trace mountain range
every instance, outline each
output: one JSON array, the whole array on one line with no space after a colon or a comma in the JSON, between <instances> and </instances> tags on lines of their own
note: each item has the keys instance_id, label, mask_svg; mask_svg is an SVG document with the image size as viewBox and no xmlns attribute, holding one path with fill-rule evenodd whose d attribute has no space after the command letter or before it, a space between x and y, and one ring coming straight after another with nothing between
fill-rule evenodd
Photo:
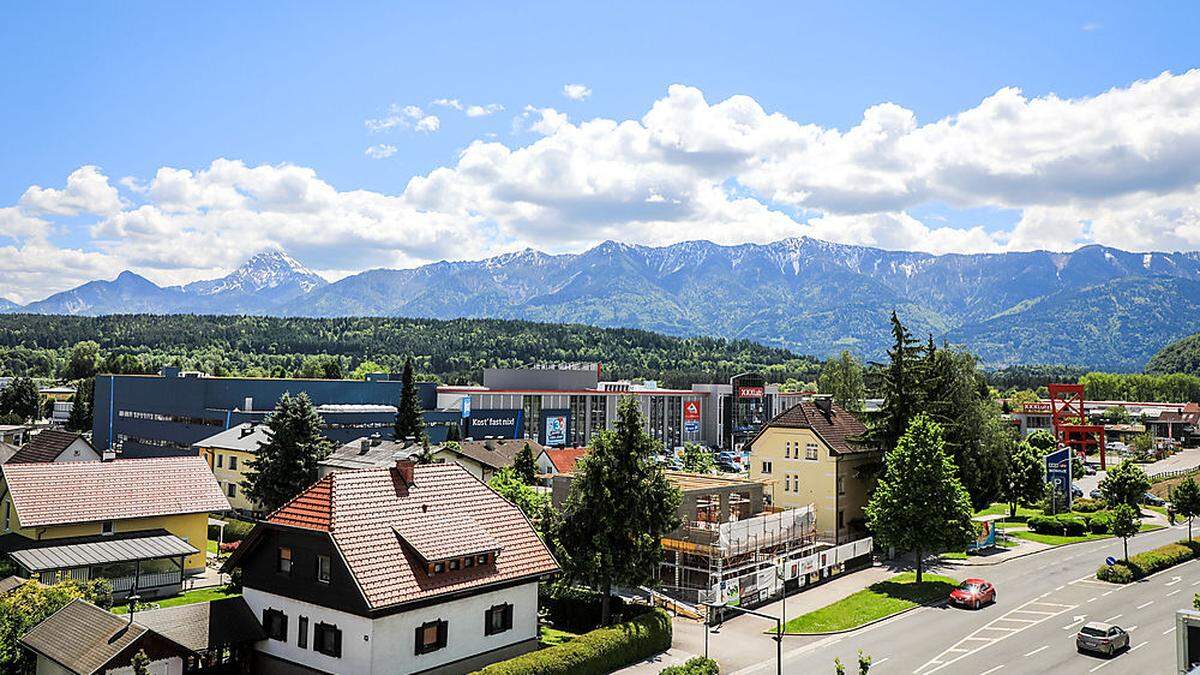
<instances>
[{"instance_id":1,"label":"mountain range","mask_svg":"<svg viewBox=\"0 0 1200 675\"><path fill-rule=\"evenodd\" d=\"M1200 329L1200 253L1132 253L1093 244L1068 253L1030 252L937 255L831 243L811 238L793 238L766 244L719 245L699 240L659 248L606 242L581 253L551 255L530 249L476 261L440 262L409 269L373 269L329 283L278 249L258 254L225 278L163 288L129 271L111 281L95 281L9 311L56 314L165 313L253 314L325 317L364 315L440 318L476 317L581 323L610 327L636 327L674 335L707 335L748 339L822 357L848 348L870 359L881 359L891 339L888 321L893 308L916 334L967 346L991 367L1023 363L1060 363L1114 370L1139 370L1162 345Z\"/></svg>"}]
</instances>

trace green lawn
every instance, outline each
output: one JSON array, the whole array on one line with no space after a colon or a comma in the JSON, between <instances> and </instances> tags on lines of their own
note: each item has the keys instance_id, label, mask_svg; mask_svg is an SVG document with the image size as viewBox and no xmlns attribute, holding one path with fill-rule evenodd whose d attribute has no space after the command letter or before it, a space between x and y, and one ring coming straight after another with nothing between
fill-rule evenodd
<instances>
[{"instance_id":1,"label":"green lawn","mask_svg":"<svg viewBox=\"0 0 1200 675\"><path fill-rule=\"evenodd\" d=\"M1030 516L1041 515L1041 510L1018 505L1016 517L1008 518L1010 512L1008 504L1000 503L993 503L992 505L976 512L974 516L995 515L1003 515L1007 518L1002 522L1012 523L1024 523Z\"/></svg>"},{"instance_id":2,"label":"green lawn","mask_svg":"<svg viewBox=\"0 0 1200 675\"><path fill-rule=\"evenodd\" d=\"M848 630L872 621L887 617L910 608L947 597L958 582L948 577L925 573L919 587L915 582L915 573L905 572L885 581L877 583L825 607L799 616L788 621L785 627L786 633L819 633Z\"/></svg>"},{"instance_id":3,"label":"green lawn","mask_svg":"<svg viewBox=\"0 0 1200 675\"><path fill-rule=\"evenodd\" d=\"M541 625L540 629L539 642L540 648L544 648L551 647L568 642L574 639L578 635L569 632L556 629Z\"/></svg>"},{"instance_id":4,"label":"green lawn","mask_svg":"<svg viewBox=\"0 0 1200 675\"><path fill-rule=\"evenodd\" d=\"M1079 542L1090 541L1112 538L1111 534L1089 534L1082 536L1067 536L1047 534L1041 534L1028 531L1020 531L1016 532L1009 532L1010 536L1054 546ZM1162 529L1161 525L1142 523L1139 528L1142 533Z\"/></svg>"},{"instance_id":5,"label":"green lawn","mask_svg":"<svg viewBox=\"0 0 1200 675\"><path fill-rule=\"evenodd\" d=\"M139 604L139 611L154 608L150 605L155 605L160 608L204 602L238 596L241 592L228 592L224 586L205 588L186 592L180 595ZM115 614L128 614L128 605L113 606L111 611Z\"/></svg>"},{"instance_id":6,"label":"green lawn","mask_svg":"<svg viewBox=\"0 0 1200 675\"><path fill-rule=\"evenodd\" d=\"M214 555L219 555L219 550L218 543L212 539L207 542L207 551Z\"/></svg>"}]
</instances>

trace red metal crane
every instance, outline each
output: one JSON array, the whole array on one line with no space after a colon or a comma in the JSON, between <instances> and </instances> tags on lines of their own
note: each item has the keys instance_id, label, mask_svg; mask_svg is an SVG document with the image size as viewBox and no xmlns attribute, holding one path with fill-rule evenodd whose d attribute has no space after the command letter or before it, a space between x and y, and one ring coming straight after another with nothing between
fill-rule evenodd
<instances>
[{"instance_id":1,"label":"red metal crane","mask_svg":"<svg viewBox=\"0 0 1200 675\"><path fill-rule=\"evenodd\" d=\"M1056 439L1060 444L1068 446L1074 451L1080 453L1082 458L1086 458L1086 451L1095 447L1099 452L1101 470L1106 470L1105 433L1103 425L1088 424L1084 403L1084 384L1049 384L1049 389L1053 427Z\"/></svg>"}]
</instances>

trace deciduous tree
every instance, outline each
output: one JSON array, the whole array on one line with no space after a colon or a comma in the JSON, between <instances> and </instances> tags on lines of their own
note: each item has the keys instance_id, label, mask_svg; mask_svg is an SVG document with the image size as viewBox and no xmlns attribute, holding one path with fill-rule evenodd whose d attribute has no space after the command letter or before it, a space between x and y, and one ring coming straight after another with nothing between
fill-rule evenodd
<instances>
[{"instance_id":1,"label":"deciduous tree","mask_svg":"<svg viewBox=\"0 0 1200 675\"><path fill-rule=\"evenodd\" d=\"M516 505L536 526L542 520L549 505L548 495L538 491L528 483L525 483L512 467L504 467L495 473L488 482L489 486L502 497Z\"/></svg>"},{"instance_id":2,"label":"deciduous tree","mask_svg":"<svg viewBox=\"0 0 1200 675\"><path fill-rule=\"evenodd\" d=\"M1195 516L1200 515L1200 487L1193 478L1189 476L1177 486L1171 494L1171 501L1176 513L1188 520L1189 541L1192 537L1192 523Z\"/></svg>"},{"instance_id":3,"label":"deciduous tree","mask_svg":"<svg viewBox=\"0 0 1200 675\"><path fill-rule=\"evenodd\" d=\"M974 536L970 498L959 478L957 469L945 450L941 426L922 414L914 418L894 449L885 456L886 468L866 508L868 522L878 541L902 551L915 553L916 559L916 582L922 582L923 560L926 552L949 550L967 546Z\"/></svg>"},{"instance_id":4,"label":"deciduous tree","mask_svg":"<svg viewBox=\"0 0 1200 675\"><path fill-rule=\"evenodd\" d=\"M1112 509L1112 516L1111 529L1114 535L1123 539L1124 558L1128 563L1128 539L1136 535L1140 529L1139 513L1135 507L1122 503Z\"/></svg>"},{"instance_id":5,"label":"deciduous tree","mask_svg":"<svg viewBox=\"0 0 1200 675\"><path fill-rule=\"evenodd\" d=\"M107 580L101 579L82 581L68 578L54 584L46 585L31 581L22 584L4 596L0 598L0 671L7 673L33 672L34 661L32 654L18 645L18 640L35 626L75 599L82 599L106 609L112 606L111 588Z\"/></svg>"},{"instance_id":6,"label":"deciduous tree","mask_svg":"<svg viewBox=\"0 0 1200 675\"><path fill-rule=\"evenodd\" d=\"M684 444L684 450L682 460L682 470L695 473L710 473L714 471L716 467L712 453L695 443L689 443Z\"/></svg>"},{"instance_id":7,"label":"deciduous tree","mask_svg":"<svg viewBox=\"0 0 1200 675\"><path fill-rule=\"evenodd\" d=\"M247 462L248 471L242 486L248 498L267 511L275 510L317 480L318 463L330 453L332 443L321 434L322 419L306 393L293 396L287 393L281 397L274 410L266 419L268 441L260 445L255 457Z\"/></svg>"},{"instance_id":8,"label":"deciduous tree","mask_svg":"<svg viewBox=\"0 0 1200 675\"><path fill-rule=\"evenodd\" d=\"M84 432L92 430L93 415L94 377L75 381L76 392L70 413L66 423L66 428L71 431Z\"/></svg>"},{"instance_id":9,"label":"deciduous tree","mask_svg":"<svg viewBox=\"0 0 1200 675\"><path fill-rule=\"evenodd\" d=\"M1022 502L1031 503L1042 497L1045 480L1045 468L1041 453L1026 441L1016 442L1009 440L1006 447L1007 451L1004 474L1003 489L1004 497L1009 505L1010 519L1015 517L1018 504Z\"/></svg>"},{"instance_id":10,"label":"deciduous tree","mask_svg":"<svg viewBox=\"0 0 1200 675\"><path fill-rule=\"evenodd\" d=\"M862 365L849 350L843 350L838 357L829 359L823 364L818 380L819 393L832 395L834 402L846 410L853 412L862 412L865 400L865 385Z\"/></svg>"},{"instance_id":11,"label":"deciduous tree","mask_svg":"<svg viewBox=\"0 0 1200 675\"><path fill-rule=\"evenodd\" d=\"M26 422L36 420L39 416L40 410L38 389L33 380L27 377L16 377L5 387L0 392L0 414L14 414Z\"/></svg>"},{"instance_id":12,"label":"deciduous tree","mask_svg":"<svg viewBox=\"0 0 1200 675\"><path fill-rule=\"evenodd\" d=\"M70 380L89 379L96 375L98 363L100 362L100 345L94 341L89 340L78 342L72 347L62 379Z\"/></svg>"},{"instance_id":13,"label":"deciduous tree","mask_svg":"<svg viewBox=\"0 0 1200 675\"><path fill-rule=\"evenodd\" d=\"M579 465L563 510L558 534L559 558L567 580L591 586L602 593L602 621L607 624L610 618L610 601L613 584L636 586L652 581L661 562L661 538L679 525L678 510L682 495L666 478L655 460L660 444L645 432L637 403L631 396L619 402L615 429L602 431L593 438L589 455Z\"/></svg>"},{"instance_id":14,"label":"deciduous tree","mask_svg":"<svg viewBox=\"0 0 1200 675\"><path fill-rule=\"evenodd\" d=\"M1141 467L1132 461L1127 460L1108 470L1105 478L1101 480L1098 487L1107 502L1111 505L1126 504L1137 510L1138 506L1151 484L1149 479Z\"/></svg>"}]
</instances>

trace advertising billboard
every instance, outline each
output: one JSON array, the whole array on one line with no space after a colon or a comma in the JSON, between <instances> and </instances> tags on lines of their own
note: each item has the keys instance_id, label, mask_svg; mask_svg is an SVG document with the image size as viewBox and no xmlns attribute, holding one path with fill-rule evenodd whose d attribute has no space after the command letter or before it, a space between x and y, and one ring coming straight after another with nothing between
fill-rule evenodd
<instances>
[{"instance_id":1,"label":"advertising billboard","mask_svg":"<svg viewBox=\"0 0 1200 675\"><path fill-rule=\"evenodd\" d=\"M1069 510L1071 499L1071 463L1072 453L1070 447L1061 447L1045 456L1048 482L1052 484L1057 492L1062 495L1066 502L1065 508Z\"/></svg>"},{"instance_id":2,"label":"advertising billboard","mask_svg":"<svg viewBox=\"0 0 1200 675\"><path fill-rule=\"evenodd\" d=\"M481 439L489 437L506 438L517 438L522 427L522 421L523 411L518 409L490 409L488 410L473 410L469 419L469 435L475 439Z\"/></svg>"},{"instance_id":3,"label":"advertising billboard","mask_svg":"<svg viewBox=\"0 0 1200 675\"><path fill-rule=\"evenodd\" d=\"M685 401L683 404L683 417L684 421L701 421L701 401Z\"/></svg>"},{"instance_id":4,"label":"advertising billboard","mask_svg":"<svg viewBox=\"0 0 1200 675\"><path fill-rule=\"evenodd\" d=\"M548 414L548 411L543 411L544 429L543 433L544 437L543 444L547 446L562 446L566 445L568 436L567 425L568 416L564 413L554 414Z\"/></svg>"},{"instance_id":5,"label":"advertising billboard","mask_svg":"<svg viewBox=\"0 0 1200 675\"><path fill-rule=\"evenodd\" d=\"M763 398L765 394L765 388L761 386L740 386L737 390L737 396L740 398Z\"/></svg>"}]
</instances>

